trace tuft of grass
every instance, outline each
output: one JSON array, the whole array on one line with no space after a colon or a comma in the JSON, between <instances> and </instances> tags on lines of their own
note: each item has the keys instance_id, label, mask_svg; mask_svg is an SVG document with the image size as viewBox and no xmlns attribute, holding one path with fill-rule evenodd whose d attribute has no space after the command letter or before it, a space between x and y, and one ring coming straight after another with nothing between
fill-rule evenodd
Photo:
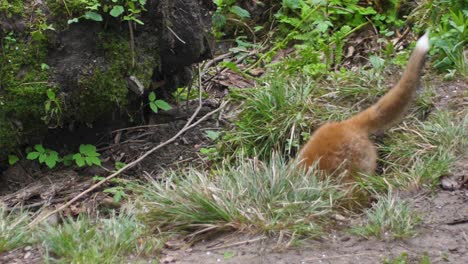
<instances>
[{"instance_id":1,"label":"tuft of grass","mask_svg":"<svg viewBox=\"0 0 468 264\"><path fill-rule=\"evenodd\" d=\"M102 218L94 220L87 216L80 216L76 219L66 219L63 224L55 227L51 226L45 226L37 235L39 240L43 241L43 245L46 250L46 262L71 263L128 263L127 258L130 254L135 255L140 255L151 252L161 246L159 241L147 236L147 231L143 224L136 220L135 216L129 212L125 212L118 215L114 215L107 219Z\"/></svg>"},{"instance_id":2,"label":"tuft of grass","mask_svg":"<svg viewBox=\"0 0 468 264\"><path fill-rule=\"evenodd\" d=\"M314 126L314 121L309 117L312 110L310 99L318 92L314 82L308 79L296 82L296 80L289 82L282 78L273 78L265 81L265 86L256 89L242 90L236 91L234 95L245 101L243 109L235 123L236 128L225 136L221 148L224 153L238 155L242 153L248 156L258 155L261 158L268 159L271 155L273 149L283 153L286 151L290 153L296 151L302 141L301 133L307 131L309 126ZM322 111L315 111L319 116Z\"/></svg>"},{"instance_id":3,"label":"tuft of grass","mask_svg":"<svg viewBox=\"0 0 468 264\"><path fill-rule=\"evenodd\" d=\"M384 189L384 186L392 186L400 188L413 189L417 189L425 185L431 187L435 187L438 183L439 177L449 172L452 165L457 159L456 157L466 155L468 147L468 116L466 111L460 115L458 114L446 111L438 111L431 114L428 119L423 122L414 119L411 125L404 124L390 132L388 137L383 144L378 147L383 156L382 161L385 165L386 179L374 177L367 182L368 185L380 190Z\"/></svg>"},{"instance_id":4,"label":"tuft of grass","mask_svg":"<svg viewBox=\"0 0 468 264\"><path fill-rule=\"evenodd\" d=\"M374 206L366 211L366 223L361 226L352 228L350 232L367 238L374 236L380 238L404 238L414 236L416 233L415 229L420 221L420 220L411 209L408 203L393 196L390 191L387 196L379 197Z\"/></svg>"},{"instance_id":5,"label":"tuft of grass","mask_svg":"<svg viewBox=\"0 0 468 264\"><path fill-rule=\"evenodd\" d=\"M29 213L22 210L8 212L4 207L0 206L0 253L14 249L19 247L24 246L30 243L31 231L27 226L31 221L31 217Z\"/></svg>"},{"instance_id":6,"label":"tuft of grass","mask_svg":"<svg viewBox=\"0 0 468 264\"><path fill-rule=\"evenodd\" d=\"M313 169L306 173L300 171L294 163L288 164L282 159L274 156L270 162L261 162L257 160L238 160L237 165L229 165L216 171L215 176L209 176L205 172L192 169L180 173L170 172L167 180L163 182L153 181L151 185L140 187L140 191L145 198L143 202L144 207L147 212L143 214L143 218L149 225L162 232L171 231L191 232L198 234L208 231L237 230L264 233L272 235L280 233L287 235L295 235L312 237L319 235L330 220L330 216L339 208L340 202L344 200L348 193L342 186L332 183L329 178L319 179Z\"/></svg>"}]
</instances>

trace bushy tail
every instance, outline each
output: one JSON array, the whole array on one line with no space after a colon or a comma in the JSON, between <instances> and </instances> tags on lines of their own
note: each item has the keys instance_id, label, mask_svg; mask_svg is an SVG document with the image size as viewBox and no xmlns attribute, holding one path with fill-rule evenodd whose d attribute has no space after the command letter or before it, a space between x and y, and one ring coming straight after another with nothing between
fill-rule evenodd
<instances>
[{"instance_id":1,"label":"bushy tail","mask_svg":"<svg viewBox=\"0 0 468 264\"><path fill-rule=\"evenodd\" d=\"M418 40L415 48L409 60L406 68L399 82L391 89L375 104L348 120L355 125L368 131L368 133L373 133L384 130L389 127L394 123L398 121L400 117L404 114L411 100L416 89L419 85L420 76L424 63L426 54L430 49L428 33L426 33Z\"/></svg>"}]
</instances>

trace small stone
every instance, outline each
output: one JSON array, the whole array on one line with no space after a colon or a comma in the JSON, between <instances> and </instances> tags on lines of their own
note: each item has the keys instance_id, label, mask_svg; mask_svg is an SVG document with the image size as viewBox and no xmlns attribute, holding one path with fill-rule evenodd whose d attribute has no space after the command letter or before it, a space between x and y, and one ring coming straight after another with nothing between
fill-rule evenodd
<instances>
[{"instance_id":1,"label":"small stone","mask_svg":"<svg viewBox=\"0 0 468 264\"><path fill-rule=\"evenodd\" d=\"M28 259L32 254L29 250L24 256L24 259Z\"/></svg>"},{"instance_id":2,"label":"small stone","mask_svg":"<svg viewBox=\"0 0 468 264\"><path fill-rule=\"evenodd\" d=\"M161 260L161 263L171 263L176 261L176 258L172 256L167 256Z\"/></svg>"}]
</instances>

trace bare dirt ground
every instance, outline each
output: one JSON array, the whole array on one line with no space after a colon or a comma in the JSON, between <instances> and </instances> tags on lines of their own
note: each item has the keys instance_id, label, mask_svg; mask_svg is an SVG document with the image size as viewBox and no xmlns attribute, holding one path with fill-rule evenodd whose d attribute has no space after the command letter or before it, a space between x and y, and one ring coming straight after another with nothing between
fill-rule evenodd
<instances>
[{"instance_id":1,"label":"bare dirt ground","mask_svg":"<svg viewBox=\"0 0 468 264\"><path fill-rule=\"evenodd\" d=\"M449 188L439 188L433 193L422 192L410 194L402 194L421 215L422 222L415 237L401 240L387 240L367 239L351 235L345 231L350 222L344 219L342 228L319 240L306 241L299 246L284 247L288 241L280 241L276 238L266 238L261 235L229 234L197 243L191 247L167 248L160 257L161 263L331 263L381 263L384 257L391 258L398 257L403 253L407 254L409 263L419 263L420 258L427 253L432 263L468 263L468 156L464 153L446 177L456 184ZM42 171L35 165L27 162L11 167L0 176L0 201L12 206L21 204L34 209L44 206L53 207L74 196L93 183L89 176L93 174L107 175L106 171L99 171L60 169L51 172ZM167 139L181 129L187 118L186 114L178 112L169 117L171 121L140 129L124 130L120 132L106 131L107 142L99 146L104 157L110 157L104 164L111 169L114 161L128 162L153 146ZM156 177L166 168L196 164L200 165L204 162L199 156L199 148L208 146L210 142L203 131L219 129L219 121L215 118L202 123L189 131L174 143L149 157L136 167L126 172L124 177L128 179L141 178L146 174ZM432 81L436 90L435 109L449 108L456 111L465 109L468 102L467 96L468 86L465 80L446 82ZM43 249L38 245L13 250L0 254L0 263L42 263ZM107 197L99 189L74 205L66 214L73 215L99 207ZM215 107L208 104L201 110L201 115Z\"/></svg>"}]
</instances>

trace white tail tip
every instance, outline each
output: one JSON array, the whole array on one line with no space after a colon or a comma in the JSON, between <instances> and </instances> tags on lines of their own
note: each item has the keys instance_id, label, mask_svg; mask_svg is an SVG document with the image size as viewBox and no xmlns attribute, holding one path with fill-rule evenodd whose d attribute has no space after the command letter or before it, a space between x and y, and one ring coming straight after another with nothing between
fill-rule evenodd
<instances>
[{"instance_id":1,"label":"white tail tip","mask_svg":"<svg viewBox=\"0 0 468 264\"><path fill-rule=\"evenodd\" d=\"M429 38L429 33L428 31L417 41L416 45L416 49L422 50L422 51L426 52L428 51L430 47Z\"/></svg>"}]
</instances>

